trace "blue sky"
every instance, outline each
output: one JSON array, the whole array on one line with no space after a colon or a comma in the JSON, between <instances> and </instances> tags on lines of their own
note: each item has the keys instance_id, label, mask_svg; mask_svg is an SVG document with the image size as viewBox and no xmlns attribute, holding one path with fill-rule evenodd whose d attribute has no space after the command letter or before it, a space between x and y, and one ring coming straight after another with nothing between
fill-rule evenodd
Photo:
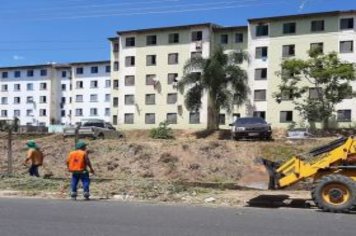
<instances>
[{"instance_id":1,"label":"blue sky","mask_svg":"<svg viewBox=\"0 0 356 236\"><path fill-rule=\"evenodd\" d=\"M102 60L109 60L109 45L107 38L115 35L115 31L143 28L211 22L227 26L236 25L246 25L249 18L326 11L356 9L356 0L130 0L19 0L1 0L0 11L0 66L28 65L52 62L62 63L67 62Z\"/></svg>"}]
</instances>

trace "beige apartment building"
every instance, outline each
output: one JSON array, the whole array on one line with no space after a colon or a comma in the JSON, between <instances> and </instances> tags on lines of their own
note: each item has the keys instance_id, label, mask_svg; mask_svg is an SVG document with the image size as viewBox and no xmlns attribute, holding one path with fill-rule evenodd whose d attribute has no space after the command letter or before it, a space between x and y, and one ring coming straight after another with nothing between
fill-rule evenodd
<instances>
[{"instance_id":1,"label":"beige apartment building","mask_svg":"<svg viewBox=\"0 0 356 236\"><path fill-rule=\"evenodd\" d=\"M125 129L145 129L157 127L159 123L166 120L170 123L172 128L181 129L201 129L207 126L207 96L203 95L202 108L198 113L193 113L187 110L184 105L184 94L180 94L176 86L182 76L184 64L190 57L199 55L206 58L210 56L214 49L218 45L222 46L227 53L234 51L243 51L247 52L249 59L240 66L248 72L251 94L245 105L236 108L231 115L224 112L220 114L221 127L227 128L229 124L237 117L252 116L260 116L264 118L275 127L286 127L293 122L299 124L303 123L297 111L295 111L291 99L284 97L282 102L277 103L273 95L278 89L280 79L275 73L280 70L281 61L287 58L307 58L307 51L312 47L322 47L324 52L338 51L340 57L344 60L356 63L356 55L354 51L354 43L356 39L355 24L356 11L336 11L331 12L250 19L247 26L225 27L209 23L190 25L134 30L117 32L117 36L110 38L111 45L112 113L113 124ZM340 125L346 126L352 124L356 117L356 99L346 99L337 106L336 117ZM309 83L311 95L314 88ZM356 81L352 85L356 90Z\"/></svg>"}]
</instances>

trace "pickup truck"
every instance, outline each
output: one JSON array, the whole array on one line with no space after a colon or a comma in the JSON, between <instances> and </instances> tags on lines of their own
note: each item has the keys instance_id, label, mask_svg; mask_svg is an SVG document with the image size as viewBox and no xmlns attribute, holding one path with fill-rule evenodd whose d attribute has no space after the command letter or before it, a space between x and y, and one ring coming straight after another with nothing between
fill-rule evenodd
<instances>
[{"instance_id":1,"label":"pickup truck","mask_svg":"<svg viewBox=\"0 0 356 236\"><path fill-rule=\"evenodd\" d=\"M64 127L63 132L63 136L66 137L71 136L75 136L76 130L77 128L78 130L78 136L81 137L88 137L96 139L106 139L110 138L113 139L118 138L122 138L123 134L115 129L110 123L106 122L103 120L83 120L78 124L74 126L74 125Z\"/></svg>"}]
</instances>

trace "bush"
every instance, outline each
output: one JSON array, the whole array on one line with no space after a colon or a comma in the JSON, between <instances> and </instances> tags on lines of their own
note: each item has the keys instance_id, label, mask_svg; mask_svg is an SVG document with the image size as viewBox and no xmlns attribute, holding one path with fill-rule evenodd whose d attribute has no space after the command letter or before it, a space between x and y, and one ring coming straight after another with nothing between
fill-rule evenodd
<instances>
[{"instance_id":1,"label":"bush","mask_svg":"<svg viewBox=\"0 0 356 236\"><path fill-rule=\"evenodd\" d=\"M150 137L154 139L173 139L174 137L172 131L172 129L168 127L168 123L166 122L161 122L159 125L159 127L151 129L150 132Z\"/></svg>"}]
</instances>

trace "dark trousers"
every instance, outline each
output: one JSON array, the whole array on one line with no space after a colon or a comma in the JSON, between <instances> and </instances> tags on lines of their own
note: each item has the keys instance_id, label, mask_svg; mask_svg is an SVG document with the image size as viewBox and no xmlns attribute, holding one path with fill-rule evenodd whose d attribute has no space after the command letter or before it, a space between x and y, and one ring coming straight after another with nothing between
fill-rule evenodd
<instances>
[{"instance_id":1,"label":"dark trousers","mask_svg":"<svg viewBox=\"0 0 356 236\"><path fill-rule=\"evenodd\" d=\"M71 185L71 192L72 197L76 197L77 195L77 188L79 181L81 181L83 186L84 197L89 197L89 191L90 181L89 174L86 170L86 172L80 173L74 173L72 174Z\"/></svg>"},{"instance_id":2,"label":"dark trousers","mask_svg":"<svg viewBox=\"0 0 356 236\"><path fill-rule=\"evenodd\" d=\"M30 176L40 177L38 171L38 169L39 165L33 165L33 163L29 169L29 172Z\"/></svg>"}]
</instances>

